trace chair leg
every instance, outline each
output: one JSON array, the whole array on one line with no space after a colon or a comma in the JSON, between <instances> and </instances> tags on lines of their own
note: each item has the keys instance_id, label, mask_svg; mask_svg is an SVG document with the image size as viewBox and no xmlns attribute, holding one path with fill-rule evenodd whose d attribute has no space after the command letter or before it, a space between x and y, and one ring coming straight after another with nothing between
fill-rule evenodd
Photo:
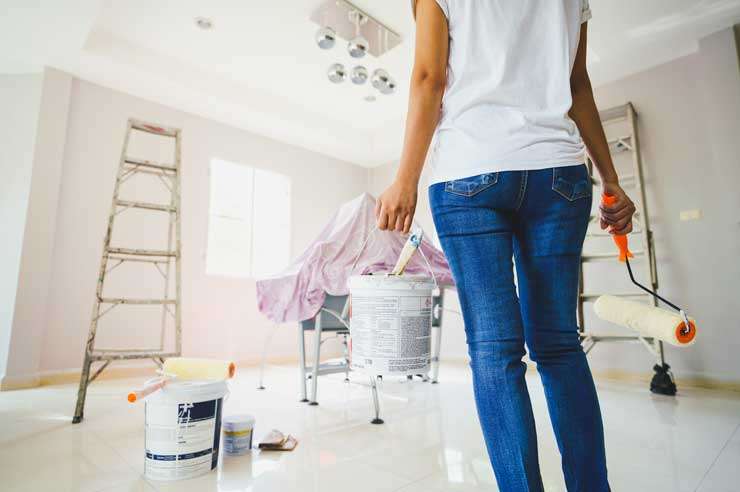
<instances>
[{"instance_id":1,"label":"chair leg","mask_svg":"<svg viewBox=\"0 0 740 492\"><path fill-rule=\"evenodd\" d=\"M264 381L264 372L266 364L266 357L269 346L274 335L279 326L275 325L272 330L267 336L264 344L261 358L259 378L259 382L257 388L259 390L265 390Z\"/></svg>"},{"instance_id":2,"label":"chair leg","mask_svg":"<svg viewBox=\"0 0 740 492\"><path fill-rule=\"evenodd\" d=\"M375 419L371 420L371 424L383 424L384 422L380 417L380 407L377 387L377 383L375 377L370 377L371 390L373 401L375 413Z\"/></svg>"},{"instance_id":3,"label":"chair leg","mask_svg":"<svg viewBox=\"0 0 740 492\"><path fill-rule=\"evenodd\" d=\"M318 405L317 398L318 376L320 361L321 339L322 330L321 325L321 312L316 317L315 325L314 358L312 370L312 392L309 404L313 406Z\"/></svg>"},{"instance_id":4,"label":"chair leg","mask_svg":"<svg viewBox=\"0 0 740 492\"><path fill-rule=\"evenodd\" d=\"M350 363L348 343L348 336L345 334L343 338L343 353L345 365L345 377L344 382L349 383L350 382L349 377Z\"/></svg>"},{"instance_id":5,"label":"chair leg","mask_svg":"<svg viewBox=\"0 0 740 492\"><path fill-rule=\"evenodd\" d=\"M302 324L298 322L298 336L300 380L301 402L308 402L307 395L306 370L306 363L305 340L304 332Z\"/></svg>"},{"instance_id":6,"label":"chair leg","mask_svg":"<svg viewBox=\"0 0 740 492\"><path fill-rule=\"evenodd\" d=\"M432 384L437 384L438 382L439 369L440 365L441 341L441 333L442 329L441 325L436 327L432 327L437 329L435 331L434 341L432 363Z\"/></svg>"}]
</instances>

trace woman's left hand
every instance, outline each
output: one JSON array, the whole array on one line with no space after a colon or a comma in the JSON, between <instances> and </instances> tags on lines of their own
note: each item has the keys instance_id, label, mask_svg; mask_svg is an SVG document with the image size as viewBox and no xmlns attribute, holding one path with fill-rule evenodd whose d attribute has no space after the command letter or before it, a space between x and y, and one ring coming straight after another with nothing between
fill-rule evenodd
<instances>
[{"instance_id":1,"label":"woman's left hand","mask_svg":"<svg viewBox=\"0 0 740 492\"><path fill-rule=\"evenodd\" d=\"M401 232L408 233L411 227L417 202L417 183L413 182L406 182L402 180L396 179L393 184L384 191L377 200L375 210L378 228L382 230L395 230Z\"/></svg>"}]
</instances>

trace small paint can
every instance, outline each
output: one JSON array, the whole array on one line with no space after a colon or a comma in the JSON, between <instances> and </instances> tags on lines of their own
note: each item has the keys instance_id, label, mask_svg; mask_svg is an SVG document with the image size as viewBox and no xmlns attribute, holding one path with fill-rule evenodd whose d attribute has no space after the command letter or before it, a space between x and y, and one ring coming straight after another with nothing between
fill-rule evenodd
<instances>
[{"instance_id":1,"label":"small paint can","mask_svg":"<svg viewBox=\"0 0 740 492\"><path fill-rule=\"evenodd\" d=\"M250 415L243 414L241 415L224 416L222 425L223 433L223 447L226 454L232 456L239 456L247 453L252 449L253 431L255 422L255 418Z\"/></svg>"}]
</instances>

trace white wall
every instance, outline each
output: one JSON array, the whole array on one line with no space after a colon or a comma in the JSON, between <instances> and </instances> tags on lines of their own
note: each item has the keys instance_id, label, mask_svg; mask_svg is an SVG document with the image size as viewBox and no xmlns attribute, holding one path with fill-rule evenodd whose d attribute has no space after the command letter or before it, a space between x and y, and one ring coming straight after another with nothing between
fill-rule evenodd
<instances>
[{"instance_id":1,"label":"white wall","mask_svg":"<svg viewBox=\"0 0 740 492\"><path fill-rule=\"evenodd\" d=\"M256 309L254 280L205 276L205 254L208 220L208 165L213 157L273 170L290 176L293 185L292 212L293 216L292 251L294 255L301 252L336 208L366 190L368 172L362 168L95 85L75 79L72 84L66 145L58 206L45 335L42 339L40 366L36 370L49 371L80 367L89 323L102 244L118 161L128 116L182 128L183 351L186 355L224 357L240 360L257 360L264 338L272 326ZM295 358L297 353L294 325L282 326L272 343L271 356ZM136 335L137 326L119 323L102 338L112 346L120 346ZM127 288L136 285L131 279Z\"/></svg>"},{"instance_id":2,"label":"white wall","mask_svg":"<svg viewBox=\"0 0 740 492\"><path fill-rule=\"evenodd\" d=\"M34 144L41 96L42 82L42 74L12 75L0 74L0 107L3 113L0 123L0 226L2 230L0 244L0 378L5 373L18 281L23 240L31 183Z\"/></svg>"},{"instance_id":3,"label":"white wall","mask_svg":"<svg viewBox=\"0 0 740 492\"><path fill-rule=\"evenodd\" d=\"M639 128L643 153L649 211L655 238L661 294L683 306L698 320L700 330L697 343L689 349L667 348L667 359L679 377L707 378L738 383L740 379L740 360L732 349L740 346L740 319L735 312L740 293L737 283L740 275L740 221L736 211L740 209L740 98L740 76L736 46L731 28L703 39L698 52L598 88L594 91L599 108L608 108L632 101L639 114ZM596 371L649 372L654 360L641 346L622 344L596 346L589 358ZM455 359L467 358L463 328L458 316L453 314L446 317L442 356ZM614 283L626 282L627 276L623 270L596 269L588 279L594 291L607 291ZM371 171L370 184L373 193L380 193L394 176L396 162ZM421 187L417 218L428 231L432 229L425 186ZM699 222L680 222L679 211L699 208L704 215ZM608 328L588 315L587 325L603 330Z\"/></svg>"},{"instance_id":4,"label":"white wall","mask_svg":"<svg viewBox=\"0 0 740 492\"><path fill-rule=\"evenodd\" d=\"M38 367L41 350L40 341L45 333L47 297L51 276L51 263L56 225L56 213L65 142L71 81L71 75L52 69L46 69L44 74L38 122L36 132L27 219L23 236L23 246L10 342L6 373L10 376L2 381L6 385L33 383L36 379L36 373L27 369Z\"/></svg>"}]
</instances>

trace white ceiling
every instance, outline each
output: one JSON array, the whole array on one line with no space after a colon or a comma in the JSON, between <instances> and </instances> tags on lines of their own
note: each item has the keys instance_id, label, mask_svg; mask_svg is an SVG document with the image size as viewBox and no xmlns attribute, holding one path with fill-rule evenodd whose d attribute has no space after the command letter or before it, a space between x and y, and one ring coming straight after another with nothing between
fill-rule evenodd
<instances>
[{"instance_id":1,"label":"white ceiling","mask_svg":"<svg viewBox=\"0 0 740 492\"><path fill-rule=\"evenodd\" d=\"M91 81L364 166L375 166L396 159L400 151L412 59L414 26L407 0L354 0L357 5L401 34L405 42L379 59L370 58L362 62L371 70L382 65L397 79L399 90L393 96L378 96L374 104L362 100L371 90L346 83L337 87L326 80L325 70L335 59L352 66L342 42L330 52L319 50L312 41L316 27L308 17L321 0L221 0L206 2L195 0L116 0L37 0L0 0L0 44L0 72L35 72L45 65L58 67ZM590 0L594 16L589 26L590 72L595 86L695 51L699 38L740 21L740 0ZM205 15L215 23L212 31L197 30L192 19Z\"/></svg>"}]
</instances>

